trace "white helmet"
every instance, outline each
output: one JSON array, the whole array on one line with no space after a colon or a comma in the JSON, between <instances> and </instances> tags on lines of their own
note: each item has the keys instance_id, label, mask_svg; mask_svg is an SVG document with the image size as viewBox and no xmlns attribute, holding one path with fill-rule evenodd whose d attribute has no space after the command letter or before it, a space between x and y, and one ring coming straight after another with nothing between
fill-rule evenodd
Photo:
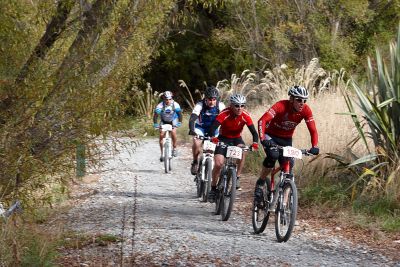
<instances>
[{"instance_id":1,"label":"white helmet","mask_svg":"<svg viewBox=\"0 0 400 267\"><path fill-rule=\"evenodd\" d=\"M304 87L295 85L289 89L288 95L291 96L298 98L304 99L308 99L309 95L308 91Z\"/></svg>"},{"instance_id":2,"label":"white helmet","mask_svg":"<svg viewBox=\"0 0 400 267\"><path fill-rule=\"evenodd\" d=\"M163 94L163 98L166 99L172 99L173 95L172 92L168 91L165 91Z\"/></svg>"},{"instance_id":3,"label":"white helmet","mask_svg":"<svg viewBox=\"0 0 400 267\"><path fill-rule=\"evenodd\" d=\"M246 104L246 97L241 94L233 94L230 98L230 103L233 104L237 104L242 105Z\"/></svg>"}]
</instances>

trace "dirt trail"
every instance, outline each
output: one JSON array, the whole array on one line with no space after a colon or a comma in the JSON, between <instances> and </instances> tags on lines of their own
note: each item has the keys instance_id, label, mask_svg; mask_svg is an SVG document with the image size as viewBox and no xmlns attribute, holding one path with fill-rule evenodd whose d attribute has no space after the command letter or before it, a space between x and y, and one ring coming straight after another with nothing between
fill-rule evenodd
<instances>
[{"instance_id":1,"label":"dirt trail","mask_svg":"<svg viewBox=\"0 0 400 267\"><path fill-rule=\"evenodd\" d=\"M128 145L121 148L120 152L108 158L104 171L99 174L100 179L80 185L74 207L54 220L53 226L63 225L65 230L77 232L86 237L92 237L93 242L88 241L83 245L70 245L61 250L62 256L59 264L66 266L223 266L259 266L263 265L282 266L400 266L400 262L386 257L374 250L365 246L355 245L344 239L327 234L330 230L313 230L306 221L300 221L288 243L277 243L271 222L262 235L253 235L251 221L246 210L236 208L228 222L222 222L220 216L213 215L214 204L200 202L195 196L195 185L189 170L191 157L189 147L182 146L179 150L179 156L173 160L173 170L171 174L163 174L163 165L159 161L159 147L156 139L147 139L132 153L128 152L134 149ZM241 202L249 192L243 191L238 195L237 206L247 205ZM117 238L112 242L99 242L101 236L104 240L106 236Z\"/></svg>"}]
</instances>

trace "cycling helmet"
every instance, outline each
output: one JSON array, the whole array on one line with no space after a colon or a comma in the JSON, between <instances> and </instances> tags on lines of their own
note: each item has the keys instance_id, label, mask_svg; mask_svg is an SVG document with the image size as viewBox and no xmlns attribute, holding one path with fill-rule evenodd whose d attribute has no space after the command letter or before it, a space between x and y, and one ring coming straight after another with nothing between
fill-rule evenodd
<instances>
[{"instance_id":1,"label":"cycling helmet","mask_svg":"<svg viewBox=\"0 0 400 267\"><path fill-rule=\"evenodd\" d=\"M173 95L172 92L168 91L165 91L162 96L163 96L164 99L172 99Z\"/></svg>"},{"instance_id":2,"label":"cycling helmet","mask_svg":"<svg viewBox=\"0 0 400 267\"><path fill-rule=\"evenodd\" d=\"M208 98L217 98L218 100L219 96L219 92L218 89L217 89L213 86L208 86L205 91L205 97Z\"/></svg>"},{"instance_id":3,"label":"cycling helmet","mask_svg":"<svg viewBox=\"0 0 400 267\"><path fill-rule=\"evenodd\" d=\"M237 104L242 105L246 104L246 97L241 94L233 94L230 98L230 103L233 104Z\"/></svg>"},{"instance_id":4,"label":"cycling helmet","mask_svg":"<svg viewBox=\"0 0 400 267\"><path fill-rule=\"evenodd\" d=\"M307 99L308 99L309 95L308 91L304 87L295 85L289 89L288 95L291 96L298 98Z\"/></svg>"}]
</instances>

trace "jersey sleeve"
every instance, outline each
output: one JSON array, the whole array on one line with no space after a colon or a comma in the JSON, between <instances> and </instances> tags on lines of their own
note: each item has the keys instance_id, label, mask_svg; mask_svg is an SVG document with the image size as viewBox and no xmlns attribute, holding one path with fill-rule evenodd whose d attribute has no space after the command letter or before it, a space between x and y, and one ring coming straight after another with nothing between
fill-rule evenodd
<instances>
[{"instance_id":1,"label":"jersey sleeve","mask_svg":"<svg viewBox=\"0 0 400 267\"><path fill-rule=\"evenodd\" d=\"M265 130L267 123L269 123L276 115L276 114L280 112L284 107L283 103L279 102L276 103L264 113L258 121L258 132L260 140L264 140L265 134Z\"/></svg>"},{"instance_id":2,"label":"jersey sleeve","mask_svg":"<svg viewBox=\"0 0 400 267\"><path fill-rule=\"evenodd\" d=\"M198 102L195 106L192 112L192 114L197 114L195 115L199 116L203 106L202 102Z\"/></svg>"},{"instance_id":3,"label":"jersey sleeve","mask_svg":"<svg viewBox=\"0 0 400 267\"><path fill-rule=\"evenodd\" d=\"M227 110L228 109L224 109L221 113L220 111L220 114L218 114L215 120L216 121L220 124L222 124L224 120L225 120L229 113Z\"/></svg>"},{"instance_id":4,"label":"jersey sleeve","mask_svg":"<svg viewBox=\"0 0 400 267\"><path fill-rule=\"evenodd\" d=\"M311 110L308 106L305 106L304 113L304 119L305 121L311 137L311 142L312 146L317 146L318 144L318 133L316 128L316 124Z\"/></svg>"},{"instance_id":5,"label":"jersey sleeve","mask_svg":"<svg viewBox=\"0 0 400 267\"><path fill-rule=\"evenodd\" d=\"M161 103L163 102L159 103L156 107L154 111L154 113L159 114L161 114L163 107L163 103Z\"/></svg>"},{"instance_id":6,"label":"jersey sleeve","mask_svg":"<svg viewBox=\"0 0 400 267\"><path fill-rule=\"evenodd\" d=\"M252 119L249 113L246 112L244 117L246 122L246 125L249 126L253 125L254 124Z\"/></svg>"},{"instance_id":7,"label":"jersey sleeve","mask_svg":"<svg viewBox=\"0 0 400 267\"><path fill-rule=\"evenodd\" d=\"M177 112L181 112L182 110L179 104L180 103L174 102L175 107L175 111Z\"/></svg>"}]
</instances>

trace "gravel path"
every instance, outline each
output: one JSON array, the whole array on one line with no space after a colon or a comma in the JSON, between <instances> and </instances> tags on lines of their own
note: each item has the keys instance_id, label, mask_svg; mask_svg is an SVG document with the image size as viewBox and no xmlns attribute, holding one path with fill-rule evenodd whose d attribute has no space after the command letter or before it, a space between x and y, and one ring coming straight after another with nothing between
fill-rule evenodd
<instances>
[{"instance_id":1,"label":"gravel path","mask_svg":"<svg viewBox=\"0 0 400 267\"><path fill-rule=\"evenodd\" d=\"M347 241L331 235L325 235L323 231L316 233L303 226L301 222L287 243L278 243L275 238L274 228L271 222L263 234L253 235L251 221L237 212L233 212L228 222L222 222L220 216L213 215L214 204L200 202L195 196L195 185L189 171L191 156L189 147L180 147L178 157L173 160L173 170L171 174L164 174L162 163L158 162L159 152L158 141L154 139L147 139L132 153L128 153L134 148L128 146L122 147L120 153L109 158L98 182L86 185L86 190L91 190L92 194L81 200L68 212L58 218L67 230L81 233L88 236L112 235L123 239L103 247L95 244L77 249L63 249L64 264L79 266L104 266L257 266L265 265L286 266L400 266L400 262L395 262L366 247L356 246Z\"/></svg>"}]
</instances>

